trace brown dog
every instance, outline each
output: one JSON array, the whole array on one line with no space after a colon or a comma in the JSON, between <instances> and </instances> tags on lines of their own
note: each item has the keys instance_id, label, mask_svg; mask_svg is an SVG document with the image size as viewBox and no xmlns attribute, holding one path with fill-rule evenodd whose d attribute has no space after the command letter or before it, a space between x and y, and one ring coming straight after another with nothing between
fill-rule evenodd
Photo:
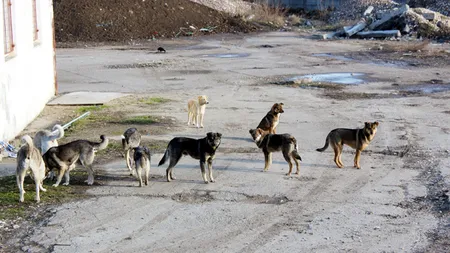
<instances>
[{"instance_id":1,"label":"brown dog","mask_svg":"<svg viewBox=\"0 0 450 253\"><path fill-rule=\"evenodd\" d=\"M344 144L345 144L356 150L356 154L354 160L354 165L357 169L361 168L359 163L360 157L361 152L366 148L373 139L377 131L377 128L379 124L378 122L365 122L364 128L360 129L350 129L340 128L332 130L327 136L325 144L323 148L316 149L317 151L322 152L327 149L330 144L334 150L335 155L334 157L334 161L339 168L343 168L344 164L342 163L341 156Z\"/></svg>"},{"instance_id":2,"label":"brown dog","mask_svg":"<svg viewBox=\"0 0 450 253\"><path fill-rule=\"evenodd\" d=\"M282 113L284 113L283 107L284 103L275 103L272 107L271 109L261 121L257 127L261 129L270 133L271 134L276 134L276 128L279 122L281 112Z\"/></svg>"},{"instance_id":3,"label":"brown dog","mask_svg":"<svg viewBox=\"0 0 450 253\"><path fill-rule=\"evenodd\" d=\"M292 160L295 162L297 170L296 173L298 176L300 169L298 160L302 160L298 152L298 148L296 138L289 134L271 134L259 128L255 129L250 129L249 132L258 147L262 149L265 157L265 165L263 171L267 171L272 163L272 152L282 151L284 157L286 161L289 165L289 170L286 175L290 176L292 172L293 166Z\"/></svg>"}]
</instances>

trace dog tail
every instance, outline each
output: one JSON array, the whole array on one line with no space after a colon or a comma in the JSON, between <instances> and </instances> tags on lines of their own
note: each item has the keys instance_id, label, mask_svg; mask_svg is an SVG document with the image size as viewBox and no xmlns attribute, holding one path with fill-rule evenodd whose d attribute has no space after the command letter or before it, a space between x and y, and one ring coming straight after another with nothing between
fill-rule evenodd
<instances>
[{"instance_id":1,"label":"dog tail","mask_svg":"<svg viewBox=\"0 0 450 253\"><path fill-rule=\"evenodd\" d=\"M108 145L109 141L108 138L105 137L105 135L101 135L100 137L101 141L100 143L96 143L94 146L94 147L96 150L100 150L105 149Z\"/></svg>"},{"instance_id":2,"label":"dog tail","mask_svg":"<svg viewBox=\"0 0 450 253\"><path fill-rule=\"evenodd\" d=\"M165 152L164 155L160 161L158 165L159 166L163 165L166 161L169 156L169 147L168 147Z\"/></svg>"},{"instance_id":3,"label":"dog tail","mask_svg":"<svg viewBox=\"0 0 450 253\"><path fill-rule=\"evenodd\" d=\"M300 160L301 162L302 160L298 152L298 145L296 140L295 137L291 137L291 139L294 145L294 149L292 153L296 159Z\"/></svg>"},{"instance_id":4,"label":"dog tail","mask_svg":"<svg viewBox=\"0 0 450 253\"><path fill-rule=\"evenodd\" d=\"M29 135L25 135L22 137L22 141L31 149L33 147L34 147L33 141L31 137Z\"/></svg>"},{"instance_id":5,"label":"dog tail","mask_svg":"<svg viewBox=\"0 0 450 253\"><path fill-rule=\"evenodd\" d=\"M330 135L328 135L326 139L326 141L324 147L316 149L316 151L322 152L326 150L328 148L329 144Z\"/></svg>"},{"instance_id":6,"label":"dog tail","mask_svg":"<svg viewBox=\"0 0 450 253\"><path fill-rule=\"evenodd\" d=\"M57 124L53 127L53 128L50 136L48 136L52 141L58 139L62 138L64 135L64 130L61 125Z\"/></svg>"}]
</instances>

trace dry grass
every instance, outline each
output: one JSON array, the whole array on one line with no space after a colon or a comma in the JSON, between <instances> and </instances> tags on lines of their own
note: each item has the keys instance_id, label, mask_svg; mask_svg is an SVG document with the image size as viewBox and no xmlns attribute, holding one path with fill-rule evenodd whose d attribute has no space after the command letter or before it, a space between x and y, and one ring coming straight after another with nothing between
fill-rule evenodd
<instances>
[{"instance_id":1,"label":"dry grass","mask_svg":"<svg viewBox=\"0 0 450 253\"><path fill-rule=\"evenodd\" d=\"M273 7L269 5L265 2L261 1L260 3L254 5L247 15L248 19L257 23L268 25L275 27L282 27L285 23L286 10L282 9L280 5Z\"/></svg>"},{"instance_id":2,"label":"dry grass","mask_svg":"<svg viewBox=\"0 0 450 253\"><path fill-rule=\"evenodd\" d=\"M422 42L407 43L401 42L402 43L389 44L383 45L383 51L390 52L417 52L426 50L427 46L430 44L430 40L425 40Z\"/></svg>"},{"instance_id":3,"label":"dry grass","mask_svg":"<svg viewBox=\"0 0 450 253\"><path fill-rule=\"evenodd\" d=\"M289 15L287 21L292 25L299 25L301 23L302 19L298 16L294 14L290 14L292 15Z\"/></svg>"}]
</instances>

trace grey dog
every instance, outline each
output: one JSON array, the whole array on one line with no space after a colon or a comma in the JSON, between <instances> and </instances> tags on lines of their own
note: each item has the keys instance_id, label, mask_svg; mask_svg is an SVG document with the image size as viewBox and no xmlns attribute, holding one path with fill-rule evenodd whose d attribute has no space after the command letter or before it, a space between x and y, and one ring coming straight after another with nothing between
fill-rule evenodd
<instances>
[{"instance_id":1,"label":"grey dog","mask_svg":"<svg viewBox=\"0 0 450 253\"><path fill-rule=\"evenodd\" d=\"M168 168L166 169L166 173L167 181L175 180L175 177L173 175L173 168L178 162L183 155L187 155L189 154L192 158L200 160L200 166L203 179L205 183L211 182L215 182L212 172L212 163L215 156L215 151L219 146L221 142L222 133L217 133L209 132L205 138L199 139L195 139L184 137L176 137L171 140L168 145L164 155L158 165L159 166L165 163L168 158L170 161ZM206 176L205 165L206 161L208 163L209 177L209 182Z\"/></svg>"},{"instance_id":2,"label":"grey dog","mask_svg":"<svg viewBox=\"0 0 450 253\"><path fill-rule=\"evenodd\" d=\"M87 181L88 185L92 185L94 181L94 172L92 166L95 156L95 152L106 148L108 144L108 139L104 135L100 135L101 142L97 143L86 140L76 140L60 146L50 148L43 156L45 164L48 170L54 170L58 171L58 175L56 183L52 186L57 187L60 183L64 174L65 178L65 183L62 185L68 185L70 180L69 171L75 168L77 162L81 163L88 171L88 179Z\"/></svg>"},{"instance_id":3,"label":"grey dog","mask_svg":"<svg viewBox=\"0 0 450 253\"><path fill-rule=\"evenodd\" d=\"M122 136L122 147L125 153L125 156L127 167L129 170L131 175L133 174L131 165L130 150L139 146L141 141L141 135L136 128L130 128L126 130Z\"/></svg>"},{"instance_id":4,"label":"grey dog","mask_svg":"<svg viewBox=\"0 0 450 253\"><path fill-rule=\"evenodd\" d=\"M150 150L146 147L139 146L139 147L134 148L134 159L136 167L136 174L139 181L139 186L142 187L143 185L143 181L147 186L148 184L150 169L151 157ZM144 169L144 177L142 177L142 172Z\"/></svg>"}]
</instances>

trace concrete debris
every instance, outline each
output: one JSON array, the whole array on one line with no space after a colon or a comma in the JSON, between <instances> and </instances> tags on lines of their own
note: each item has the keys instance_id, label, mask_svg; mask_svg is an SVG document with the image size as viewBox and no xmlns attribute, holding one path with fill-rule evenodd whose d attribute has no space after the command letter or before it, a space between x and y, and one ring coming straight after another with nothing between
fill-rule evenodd
<instances>
[{"instance_id":1,"label":"concrete debris","mask_svg":"<svg viewBox=\"0 0 450 253\"><path fill-rule=\"evenodd\" d=\"M351 26L344 26L336 32L320 35L313 36L318 39L353 38L360 38L364 39L376 38L387 39L398 38L402 36L411 36L429 38L450 38L450 18L437 12L423 8L411 8L406 4L402 5L381 5L390 9L378 9L374 6L368 6L364 11L360 20L355 24Z\"/></svg>"}]
</instances>

